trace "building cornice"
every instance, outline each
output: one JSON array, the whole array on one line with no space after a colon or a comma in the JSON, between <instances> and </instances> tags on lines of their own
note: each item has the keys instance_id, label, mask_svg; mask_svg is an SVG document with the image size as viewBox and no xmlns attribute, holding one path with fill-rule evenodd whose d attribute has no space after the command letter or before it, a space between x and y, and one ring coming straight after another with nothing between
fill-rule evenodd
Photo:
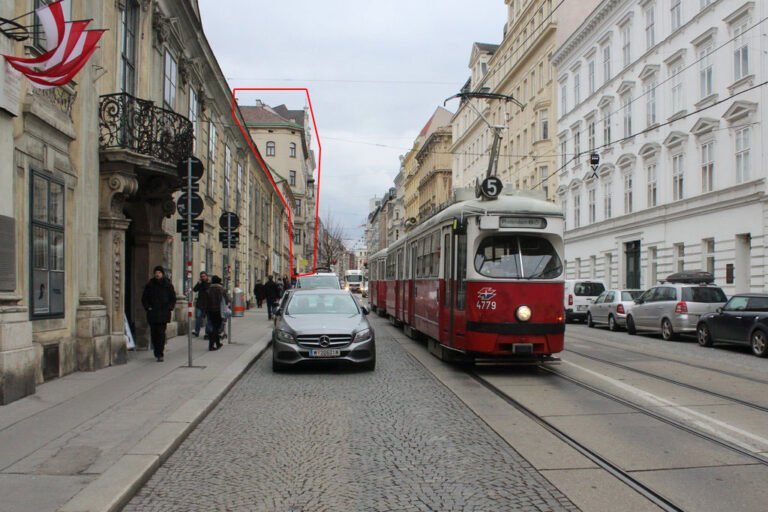
<instances>
[{"instance_id":1,"label":"building cornice","mask_svg":"<svg viewBox=\"0 0 768 512\"><path fill-rule=\"evenodd\" d=\"M621 0L604 0L601 4L597 6L587 18L561 46L555 52L552 57L552 62L555 66L559 66L573 51L584 39L593 34L594 30L602 20L610 14L619 4Z\"/></svg>"}]
</instances>

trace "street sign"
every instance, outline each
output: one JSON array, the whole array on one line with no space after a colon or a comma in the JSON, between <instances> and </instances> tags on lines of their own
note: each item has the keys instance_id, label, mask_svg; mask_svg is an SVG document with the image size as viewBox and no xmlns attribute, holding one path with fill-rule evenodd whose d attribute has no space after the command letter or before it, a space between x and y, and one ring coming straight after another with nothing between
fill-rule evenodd
<instances>
[{"instance_id":1,"label":"street sign","mask_svg":"<svg viewBox=\"0 0 768 512\"><path fill-rule=\"evenodd\" d=\"M494 176L490 176L485 178L481 184L480 189L483 195L489 198L494 198L498 196L501 192L503 185L501 181L498 177Z\"/></svg>"},{"instance_id":2,"label":"street sign","mask_svg":"<svg viewBox=\"0 0 768 512\"><path fill-rule=\"evenodd\" d=\"M197 233L193 232L192 237L192 241L197 242L199 242L199 233ZM182 242L187 242L188 238L186 232L183 232L181 238Z\"/></svg>"},{"instance_id":3,"label":"street sign","mask_svg":"<svg viewBox=\"0 0 768 512\"><path fill-rule=\"evenodd\" d=\"M229 229L233 230L237 229L240 225L240 221L238 216L233 212L225 212L220 215L219 221L220 229L225 230Z\"/></svg>"},{"instance_id":4,"label":"street sign","mask_svg":"<svg viewBox=\"0 0 768 512\"><path fill-rule=\"evenodd\" d=\"M204 231L204 221L201 219L197 220L192 220L191 228L193 235L198 234ZM186 237L187 227L187 219L176 219L176 233L183 233Z\"/></svg>"},{"instance_id":5,"label":"street sign","mask_svg":"<svg viewBox=\"0 0 768 512\"><path fill-rule=\"evenodd\" d=\"M204 207L203 199L196 193L191 193L191 215L194 219L202 214ZM182 193L177 200L177 212L183 217L187 217L187 193Z\"/></svg>"},{"instance_id":6,"label":"street sign","mask_svg":"<svg viewBox=\"0 0 768 512\"><path fill-rule=\"evenodd\" d=\"M230 232L228 237L228 233L225 231L220 231L219 234L219 241L221 242L225 242L228 240L236 242L239 242L239 236L240 236L239 232Z\"/></svg>"},{"instance_id":7,"label":"street sign","mask_svg":"<svg viewBox=\"0 0 768 512\"><path fill-rule=\"evenodd\" d=\"M194 157L190 157L192 161L191 170L191 178L193 182L200 180L203 175L204 171L202 163L198 158ZM177 173L179 177L186 181L189 169L189 163L187 159L185 159L178 163L177 168Z\"/></svg>"},{"instance_id":8,"label":"street sign","mask_svg":"<svg viewBox=\"0 0 768 512\"><path fill-rule=\"evenodd\" d=\"M181 191L185 193L191 191L196 193L200 191L200 183L198 182L194 182L191 184L191 188L187 186L187 181L183 179L183 184L181 187Z\"/></svg>"}]
</instances>

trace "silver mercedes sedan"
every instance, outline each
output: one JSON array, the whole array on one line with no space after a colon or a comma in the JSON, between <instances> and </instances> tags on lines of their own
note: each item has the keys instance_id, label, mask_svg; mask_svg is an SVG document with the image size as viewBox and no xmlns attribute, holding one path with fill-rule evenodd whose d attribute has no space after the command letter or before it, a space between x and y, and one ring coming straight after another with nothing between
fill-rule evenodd
<instances>
[{"instance_id":1,"label":"silver mercedes sedan","mask_svg":"<svg viewBox=\"0 0 768 512\"><path fill-rule=\"evenodd\" d=\"M366 318L369 312L366 308L359 305L348 291L329 289L314 289L304 290L296 289L282 306L273 333L273 371L281 371L302 363L314 361L342 361L359 365L366 370L374 370L376 357L374 330Z\"/></svg>"}]
</instances>

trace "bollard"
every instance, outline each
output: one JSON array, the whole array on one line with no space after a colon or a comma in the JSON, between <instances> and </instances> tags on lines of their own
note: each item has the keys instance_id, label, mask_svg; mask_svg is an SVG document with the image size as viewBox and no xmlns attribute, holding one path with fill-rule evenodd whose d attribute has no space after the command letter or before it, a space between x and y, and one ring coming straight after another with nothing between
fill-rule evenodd
<instances>
[{"instance_id":1,"label":"bollard","mask_svg":"<svg viewBox=\"0 0 768 512\"><path fill-rule=\"evenodd\" d=\"M245 295L244 291L237 287L234 290L234 294L232 308L232 317L243 317L244 315Z\"/></svg>"}]
</instances>

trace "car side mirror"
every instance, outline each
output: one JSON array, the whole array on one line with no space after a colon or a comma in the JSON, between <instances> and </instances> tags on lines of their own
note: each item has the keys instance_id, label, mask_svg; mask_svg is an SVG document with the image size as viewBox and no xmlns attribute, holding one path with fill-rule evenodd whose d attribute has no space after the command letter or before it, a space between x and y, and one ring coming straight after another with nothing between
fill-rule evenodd
<instances>
[{"instance_id":1,"label":"car side mirror","mask_svg":"<svg viewBox=\"0 0 768 512\"><path fill-rule=\"evenodd\" d=\"M719 307L716 309L716 313L721 314L723 311L723 307Z\"/></svg>"},{"instance_id":2,"label":"car side mirror","mask_svg":"<svg viewBox=\"0 0 768 512\"><path fill-rule=\"evenodd\" d=\"M281 316L282 314L282 308L277 308L274 313L274 316Z\"/></svg>"},{"instance_id":3,"label":"car side mirror","mask_svg":"<svg viewBox=\"0 0 768 512\"><path fill-rule=\"evenodd\" d=\"M364 315L368 315L370 312L370 311L367 307L363 306L362 305L361 309Z\"/></svg>"}]
</instances>

